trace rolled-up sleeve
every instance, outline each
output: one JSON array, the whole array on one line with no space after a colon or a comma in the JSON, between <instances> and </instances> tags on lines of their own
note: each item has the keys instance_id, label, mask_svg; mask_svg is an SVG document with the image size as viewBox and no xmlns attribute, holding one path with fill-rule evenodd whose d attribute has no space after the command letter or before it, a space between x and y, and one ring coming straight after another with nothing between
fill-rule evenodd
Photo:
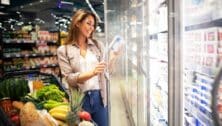
<instances>
[{"instance_id":1,"label":"rolled-up sleeve","mask_svg":"<svg viewBox=\"0 0 222 126\"><path fill-rule=\"evenodd\" d=\"M57 54L59 66L61 71L62 76L66 78L65 79L70 86L77 86L77 82L78 76L81 74L78 72L74 72L71 65L68 60L68 58L65 52L65 46L60 46L57 50Z\"/></svg>"}]
</instances>

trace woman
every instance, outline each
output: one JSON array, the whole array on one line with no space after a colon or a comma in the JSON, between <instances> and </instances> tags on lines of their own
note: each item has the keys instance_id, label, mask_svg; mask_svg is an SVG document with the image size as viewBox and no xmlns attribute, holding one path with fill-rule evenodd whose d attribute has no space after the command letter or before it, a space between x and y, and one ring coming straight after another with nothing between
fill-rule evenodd
<instances>
[{"instance_id":1,"label":"woman","mask_svg":"<svg viewBox=\"0 0 222 126\"><path fill-rule=\"evenodd\" d=\"M103 49L103 45L92 38L93 33L96 27L96 17L93 13L83 10L78 10L73 16L68 35L67 42L62 46L58 48L57 52L59 65L61 69L61 73L65 78L70 87L77 87L81 89L85 94L85 96L83 100L83 104L82 108L87 111L91 114L92 118L97 124L99 126L108 126L107 96L106 80L105 78L104 71L107 65L102 61Z\"/></svg>"}]
</instances>

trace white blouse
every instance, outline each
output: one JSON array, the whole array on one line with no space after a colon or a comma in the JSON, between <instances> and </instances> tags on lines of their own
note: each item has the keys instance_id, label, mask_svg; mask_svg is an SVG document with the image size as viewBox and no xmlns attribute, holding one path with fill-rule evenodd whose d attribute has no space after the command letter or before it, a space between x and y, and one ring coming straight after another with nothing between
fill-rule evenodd
<instances>
[{"instance_id":1,"label":"white blouse","mask_svg":"<svg viewBox=\"0 0 222 126\"><path fill-rule=\"evenodd\" d=\"M80 57L80 73L83 72L90 71L95 68L96 64L98 64L99 63L97 59L95 54L94 54L88 49L87 49L85 57L81 56ZM86 84L80 84L79 86L83 92L90 90L93 90L100 89L99 84L99 80L98 76L95 76L91 78L84 83Z\"/></svg>"}]
</instances>

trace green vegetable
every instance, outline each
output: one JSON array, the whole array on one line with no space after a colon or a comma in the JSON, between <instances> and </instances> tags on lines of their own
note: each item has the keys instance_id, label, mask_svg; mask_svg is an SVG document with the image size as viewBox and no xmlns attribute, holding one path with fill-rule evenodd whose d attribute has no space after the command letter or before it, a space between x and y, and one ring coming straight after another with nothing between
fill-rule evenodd
<instances>
[{"instance_id":1,"label":"green vegetable","mask_svg":"<svg viewBox=\"0 0 222 126\"><path fill-rule=\"evenodd\" d=\"M53 100L49 100L45 102L43 106L45 106L43 107L49 110L57 106L62 105L68 105L68 103L60 102L58 102Z\"/></svg>"},{"instance_id":2,"label":"green vegetable","mask_svg":"<svg viewBox=\"0 0 222 126\"><path fill-rule=\"evenodd\" d=\"M45 101L40 101L40 100L33 97L29 95L27 95L23 97L22 96L21 101L26 103L27 102L31 102L35 105L37 109L43 109L44 107L43 106L45 103Z\"/></svg>"},{"instance_id":3,"label":"green vegetable","mask_svg":"<svg viewBox=\"0 0 222 126\"><path fill-rule=\"evenodd\" d=\"M13 100L20 100L20 97L22 97L26 95L28 93L29 93L28 81L24 79L20 78L6 78L8 79L3 79L5 80L0 81L0 99L5 97L9 97Z\"/></svg>"},{"instance_id":4,"label":"green vegetable","mask_svg":"<svg viewBox=\"0 0 222 126\"><path fill-rule=\"evenodd\" d=\"M65 97L65 93L59 90L59 89L56 85L52 84L51 85L45 86L36 92L36 97L41 100L45 101L50 100L59 101L57 102L62 102L64 97Z\"/></svg>"}]
</instances>

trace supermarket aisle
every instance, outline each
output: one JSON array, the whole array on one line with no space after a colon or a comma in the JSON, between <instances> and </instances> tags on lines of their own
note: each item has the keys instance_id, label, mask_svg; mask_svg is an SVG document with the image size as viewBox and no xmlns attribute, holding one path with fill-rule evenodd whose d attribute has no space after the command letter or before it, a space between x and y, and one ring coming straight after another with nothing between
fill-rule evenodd
<instances>
[{"instance_id":1,"label":"supermarket aisle","mask_svg":"<svg viewBox=\"0 0 222 126\"><path fill-rule=\"evenodd\" d=\"M111 126L128 126L127 122L128 123L129 122L126 115L126 112L122 98L119 85L117 84L119 83L112 83L110 86L110 91L111 107Z\"/></svg>"}]
</instances>

